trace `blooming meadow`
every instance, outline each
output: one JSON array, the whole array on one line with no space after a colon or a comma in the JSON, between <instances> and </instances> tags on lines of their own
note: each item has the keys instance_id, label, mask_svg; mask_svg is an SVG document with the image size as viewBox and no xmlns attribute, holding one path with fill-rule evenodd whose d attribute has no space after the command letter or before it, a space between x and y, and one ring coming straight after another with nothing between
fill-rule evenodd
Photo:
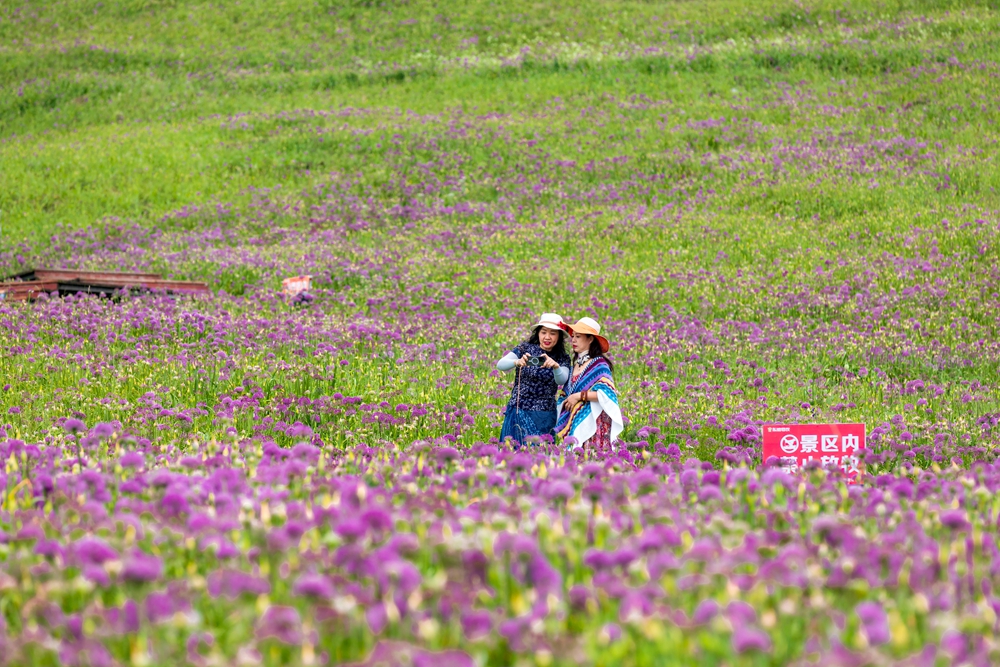
<instances>
[{"instance_id":1,"label":"blooming meadow","mask_svg":"<svg viewBox=\"0 0 1000 667\"><path fill-rule=\"evenodd\" d=\"M0 212L0 272L6 276L35 265L149 272L211 284L209 298L140 293L0 303L0 664L21 665L783 665L996 665L1000 575L998 324L998 14L991 3L783 3L751 8L722 0L686 5L567 3L549 9L507 0L445 9L425 3L71 1L0 7ZM494 368L542 311L596 318L608 333L627 430L612 449L574 451L544 440L518 450L496 440L513 377ZM835 470L783 471L761 457L761 426L775 422L862 422L868 429L862 482L846 486ZM281 294L282 278L311 274L313 289L293 299Z\"/></svg>"}]
</instances>

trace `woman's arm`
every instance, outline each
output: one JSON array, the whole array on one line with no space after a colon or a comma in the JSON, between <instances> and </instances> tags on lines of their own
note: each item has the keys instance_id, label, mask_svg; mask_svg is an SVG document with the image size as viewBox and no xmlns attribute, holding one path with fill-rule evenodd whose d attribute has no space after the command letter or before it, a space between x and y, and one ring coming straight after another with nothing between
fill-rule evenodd
<instances>
[{"instance_id":1,"label":"woman's arm","mask_svg":"<svg viewBox=\"0 0 1000 667\"><path fill-rule=\"evenodd\" d=\"M586 401L599 401L598 393L594 390L590 390L586 391L575 392L567 396L565 400L566 405L570 410L578 403Z\"/></svg>"},{"instance_id":2,"label":"woman's arm","mask_svg":"<svg viewBox=\"0 0 1000 667\"><path fill-rule=\"evenodd\" d=\"M570 374L570 368L563 366L559 366L553 370L554 378L557 385L564 385L569 378Z\"/></svg>"},{"instance_id":3,"label":"woman's arm","mask_svg":"<svg viewBox=\"0 0 1000 667\"><path fill-rule=\"evenodd\" d=\"M512 370L515 366L518 358L513 352L509 352L497 362L497 369L506 372Z\"/></svg>"}]
</instances>

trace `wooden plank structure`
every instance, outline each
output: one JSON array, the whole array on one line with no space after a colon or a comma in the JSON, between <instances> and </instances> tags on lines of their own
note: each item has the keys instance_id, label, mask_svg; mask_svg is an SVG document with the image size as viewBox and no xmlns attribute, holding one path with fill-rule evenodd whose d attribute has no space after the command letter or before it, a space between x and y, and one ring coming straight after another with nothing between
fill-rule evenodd
<instances>
[{"instance_id":1,"label":"wooden plank structure","mask_svg":"<svg viewBox=\"0 0 1000 667\"><path fill-rule=\"evenodd\" d=\"M211 294L208 285L202 282L167 280L154 273L135 273L36 268L9 277L0 283L0 300L24 301L37 299L43 293L55 293L61 296L79 293L88 293L112 295L123 290L160 291L175 294L204 295Z\"/></svg>"},{"instance_id":2,"label":"wooden plank structure","mask_svg":"<svg viewBox=\"0 0 1000 667\"><path fill-rule=\"evenodd\" d=\"M6 282L0 282L0 300L20 301L33 300L44 293L58 292L58 283L54 282L43 282L39 281L23 282Z\"/></svg>"},{"instance_id":3,"label":"wooden plank structure","mask_svg":"<svg viewBox=\"0 0 1000 667\"><path fill-rule=\"evenodd\" d=\"M160 278L159 274L151 273L143 273L92 271L61 269L36 268L8 277L5 281L17 280L28 281L71 281L75 280L94 281L100 281L104 279L138 279L142 278L151 279L156 279Z\"/></svg>"}]
</instances>

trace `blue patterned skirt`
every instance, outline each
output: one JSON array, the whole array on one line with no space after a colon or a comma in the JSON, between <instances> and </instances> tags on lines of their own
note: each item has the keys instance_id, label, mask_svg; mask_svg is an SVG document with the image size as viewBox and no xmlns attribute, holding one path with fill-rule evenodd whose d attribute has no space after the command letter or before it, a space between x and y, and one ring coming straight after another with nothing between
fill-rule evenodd
<instances>
[{"instance_id":1,"label":"blue patterned skirt","mask_svg":"<svg viewBox=\"0 0 1000 667\"><path fill-rule=\"evenodd\" d=\"M522 445L528 437L547 435L554 436L554 428L556 424L556 411L528 411L522 410L518 411L508 406L505 415L500 437L502 443L508 436Z\"/></svg>"}]
</instances>

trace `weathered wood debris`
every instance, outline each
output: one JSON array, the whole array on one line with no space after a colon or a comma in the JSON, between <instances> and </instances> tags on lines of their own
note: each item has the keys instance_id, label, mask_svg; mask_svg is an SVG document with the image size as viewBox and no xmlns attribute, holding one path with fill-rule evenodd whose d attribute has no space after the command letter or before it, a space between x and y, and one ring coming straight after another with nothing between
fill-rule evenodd
<instances>
[{"instance_id":1,"label":"weathered wood debris","mask_svg":"<svg viewBox=\"0 0 1000 667\"><path fill-rule=\"evenodd\" d=\"M35 268L6 278L0 284L0 300L33 300L44 294L56 294L63 296L80 292L111 295L124 290L160 291L177 294L211 294L208 285L202 282L167 280L154 273L91 271L64 269Z\"/></svg>"}]
</instances>

